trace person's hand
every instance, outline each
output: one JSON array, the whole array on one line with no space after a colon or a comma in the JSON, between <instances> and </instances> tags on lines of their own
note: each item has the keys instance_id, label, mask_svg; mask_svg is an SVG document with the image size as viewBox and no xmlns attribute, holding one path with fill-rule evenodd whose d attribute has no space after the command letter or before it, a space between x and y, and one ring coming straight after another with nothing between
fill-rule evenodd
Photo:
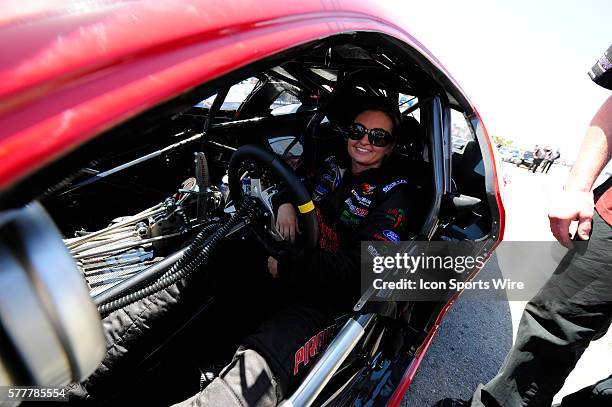
<instances>
[{"instance_id":1,"label":"person's hand","mask_svg":"<svg viewBox=\"0 0 612 407\"><path fill-rule=\"evenodd\" d=\"M268 258L268 270L270 274L271 274L273 278L278 278L278 262L274 257L270 256Z\"/></svg>"},{"instance_id":2,"label":"person's hand","mask_svg":"<svg viewBox=\"0 0 612 407\"><path fill-rule=\"evenodd\" d=\"M291 203L285 203L279 206L276 221L276 228L278 232L282 235L285 240L290 240L291 244L295 241L296 233L301 233L298 226L297 218L295 209Z\"/></svg>"},{"instance_id":3,"label":"person's hand","mask_svg":"<svg viewBox=\"0 0 612 407\"><path fill-rule=\"evenodd\" d=\"M588 240L591 229L594 207L593 196L592 192L587 192L575 190L564 190L554 198L549 213L550 229L557 240L564 246L568 248L573 248L573 244L570 237L569 228L572 221L579 221L577 233L581 240Z\"/></svg>"}]
</instances>

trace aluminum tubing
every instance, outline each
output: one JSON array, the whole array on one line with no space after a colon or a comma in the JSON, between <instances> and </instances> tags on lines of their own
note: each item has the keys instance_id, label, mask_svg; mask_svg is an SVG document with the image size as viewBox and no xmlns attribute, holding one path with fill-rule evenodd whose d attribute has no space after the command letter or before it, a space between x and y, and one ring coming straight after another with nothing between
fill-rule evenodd
<instances>
[{"instance_id":1,"label":"aluminum tubing","mask_svg":"<svg viewBox=\"0 0 612 407\"><path fill-rule=\"evenodd\" d=\"M96 237L104 235L130 224L137 222L165 211L166 209L160 206L163 204L159 204L154 207L148 209L125 220L112 225L106 228L96 231L81 237L71 239L65 243L69 249L73 249L77 246L91 240Z\"/></svg>"}]
</instances>

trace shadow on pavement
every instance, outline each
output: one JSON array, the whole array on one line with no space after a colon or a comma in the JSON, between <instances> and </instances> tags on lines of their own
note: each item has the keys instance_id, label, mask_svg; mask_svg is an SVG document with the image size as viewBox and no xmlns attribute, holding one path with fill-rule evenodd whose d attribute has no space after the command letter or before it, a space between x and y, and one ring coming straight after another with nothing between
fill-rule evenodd
<instances>
[{"instance_id":1,"label":"shadow on pavement","mask_svg":"<svg viewBox=\"0 0 612 407\"><path fill-rule=\"evenodd\" d=\"M512 320L508 302L504 300L474 300L460 297L445 317L438 332L402 402L401 407L425 407L430 406L440 399L447 397L469 399L479 383L484 383L495 376L512 344ZM476 278L485 280L501 277L501 272L495 254Z\"/></svg>"}]
</instances>

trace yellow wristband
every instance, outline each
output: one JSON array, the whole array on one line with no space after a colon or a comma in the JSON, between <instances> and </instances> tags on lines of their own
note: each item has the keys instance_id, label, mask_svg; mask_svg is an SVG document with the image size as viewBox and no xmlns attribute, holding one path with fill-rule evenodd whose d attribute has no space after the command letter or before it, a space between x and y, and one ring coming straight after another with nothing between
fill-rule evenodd
<instances>
[{"instance_id":1,"label":"yellow wristband","mask_svg":"<svg viewBox=\"0 0 612 407\"><path fill-rule=\"evenodd\" d=\"M303 214L307 213L315 209L314 202L313 204L312 200L302 205L299 205L298 208L299 212Z\"/></svg>"}]
</instances>

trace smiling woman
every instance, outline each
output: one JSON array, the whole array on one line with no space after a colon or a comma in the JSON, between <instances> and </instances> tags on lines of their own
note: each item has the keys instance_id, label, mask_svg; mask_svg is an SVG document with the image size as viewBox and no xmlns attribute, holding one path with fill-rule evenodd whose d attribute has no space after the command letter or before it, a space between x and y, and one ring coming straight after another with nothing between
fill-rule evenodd
<instances>
[{"instance_id":1,"label":"smiling woman","mask_svg":"<svg viewBox=\"0 0 612 407\"><path fill-rule=\"evenodd\" d=\"M271 274L297 291L297 299L289 304L288 310L268 320L242 343L240 349L248 349L252 352L243 356L239 350L224 376L217 379L208 387L188 402L194 404L218 404L223 401L228 405L228 400L240 400L242 405L256 405L258 400L272 398L274 405L301 378L307 370L292 366L292 350L349 310L359 296L359 266L360 242L369 240L398 241L408 237L408 231L415 231L413 203L421 198L418 189L393 171L385 160L389 159L394 147L395 113L389 108L367 106L358 114L349 128L346 149L351 162L346 168L333 155L327 157L312 183L319 230L323 231L317 249L305 256L289 257L285 256L278 261L272 257L267 262ZM293 241L298 230L296 211L291 203L281 199L277 217L284 238ZM240 372L246 370L252 375L267 377L269 384L258 386L257 390L244 391L249 385ZM409 216L393 217L389 213L403 213Z\"/></svg>"},{"instance_id":2,"label":"smiling woman","mask_svg":"<svg viewBox=\"0 0 612 407\"><path fill-rule=\"evenodd\" d=\"M393 135L396 129L398 121L395 115L381 110L369 109L358 114L349 130L349 139L347 145L347 149L352 161L351 164L351 170L355 173L360 173L371 168L377 168L381 166L384 159L390 155L395 145L395 140Z\"/></svg>"}]
</instances>

